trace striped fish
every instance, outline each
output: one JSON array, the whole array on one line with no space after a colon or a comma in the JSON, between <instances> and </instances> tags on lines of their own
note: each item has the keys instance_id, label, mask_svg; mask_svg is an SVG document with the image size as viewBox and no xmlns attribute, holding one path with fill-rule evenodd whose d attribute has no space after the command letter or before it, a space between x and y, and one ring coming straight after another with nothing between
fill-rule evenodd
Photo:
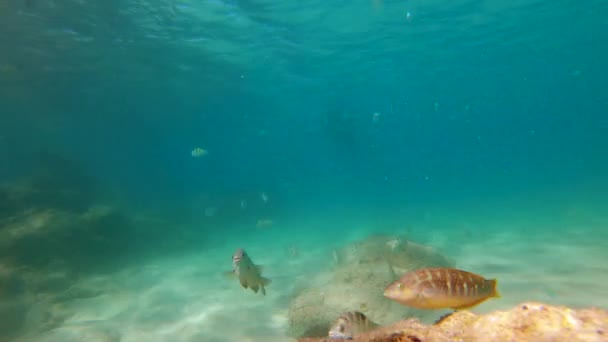
<instances>
[{"instance_id":1,"label":"striped fish","mask_svg":"<svg viewBox=\"0 0 608 342\"><path fill-rule=\"evenodd\" d=\"M384 296L401 304L422 309L439 309L443 308L462 309L473 307L490 298L501 297L496 289L497 281L493 279L486 279L479 275L461 270L449 268L426 268L407 273L387 287L384 292Z\"/></svg>"},{"instance_id":2,"label":"striped fish","mask_svg":"<svg viewBox=\"0 0 608 342\"><path fill-rule=\"evenodd\" d=\"M358 311L349 311L343 313L339 316L331 327L328 334L330 338L343 339L352 339L356 335L372 330L379 326L379 325L370 320L362 313Z\"/></svg>"}]
</instances>

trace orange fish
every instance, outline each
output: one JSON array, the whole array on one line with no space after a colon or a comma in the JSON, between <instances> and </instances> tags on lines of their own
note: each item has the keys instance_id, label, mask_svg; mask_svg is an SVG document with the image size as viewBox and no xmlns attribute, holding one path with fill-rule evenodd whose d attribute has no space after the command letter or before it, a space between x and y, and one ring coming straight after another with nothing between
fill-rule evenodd
<instances>
[{"instance_id":1,"label":"orange fish","mask_svg":"<svg viewBox=\"0 0 608 342\"><path fill-rule=\"evenodd\" d=\"M469 308L477 305L489 298L500 297L496 289L497 281L493 279L486 279L479 275L461 270L449 268L426 268L406 273L398 280L390 284L384 291L384 296L401 304L422 309L440 309L444 308L461 309Z\"/></svg>"}]
</instances>

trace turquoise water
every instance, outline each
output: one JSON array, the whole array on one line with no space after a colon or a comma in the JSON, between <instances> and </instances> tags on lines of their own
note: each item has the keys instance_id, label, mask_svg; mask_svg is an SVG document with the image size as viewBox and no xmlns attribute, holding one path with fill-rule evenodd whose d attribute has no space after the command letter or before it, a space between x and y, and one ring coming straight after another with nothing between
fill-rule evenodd
<instances>
[{"instance_id":1,"label":"turquoise water","mask_svg":"<svg viewBox=\"0 0 608 342\"><path fill-rule=\"evenodd\" d=\"M608 161L607 22L608 3L563 1L256 1L118 0L104 1L0 0L0 319L0 341L235 341L287 341L288 311L293 295L329 266L333 251L375 234L401 234L446 256L455 266L499 280L502 297L473 309L478 312L506 309L527 300L579 307L598 306L607 310ZM243 246L273 281L265 298L222 276L231 266L231 253ZM192 156L195 147L207 151L203 156Z\"/></svg>"}]
</instances>

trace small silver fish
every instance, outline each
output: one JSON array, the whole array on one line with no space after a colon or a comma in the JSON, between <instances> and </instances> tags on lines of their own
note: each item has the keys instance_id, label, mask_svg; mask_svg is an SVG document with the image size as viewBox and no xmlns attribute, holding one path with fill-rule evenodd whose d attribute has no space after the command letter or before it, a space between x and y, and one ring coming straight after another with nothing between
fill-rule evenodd
<instances>
[{"instance_id":1,"label":"small silver fish","mask_svg":"<svg viewBox=\"0 0 608 342\"><path fill-rule=\"evenodd\" d=\"M262 269L260 265L255 265L244 250L245 249L239 248L233 253L232 260L233 270L228 274L233 274L238 278L240 283L245 289L250 288L256 293L260 290L263 295L266 295L265 287L271 283L270 279L261 276Z\"/></svg>"},{"instance_id":2,"label":"small silver fish","mask_svg":"<svg viewBox=\"0 0 608 342\"><path fill-rule=\"evenodd\" d=\"M379 325L370 320L362 313L358 311L349 311L343 313L339 316L331 327L328 334L331 339L351 339L356 335L372 330L380 326Z\"/></svg>"}]
</instances>

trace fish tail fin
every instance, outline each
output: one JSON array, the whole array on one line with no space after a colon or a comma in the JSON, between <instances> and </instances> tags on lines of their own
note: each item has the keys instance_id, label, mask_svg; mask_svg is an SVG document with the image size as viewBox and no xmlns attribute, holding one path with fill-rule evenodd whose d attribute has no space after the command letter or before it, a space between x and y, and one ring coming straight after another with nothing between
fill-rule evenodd
<instances>
[{"instance_id":1,"label":"fish tail fin","mask_svg":"<svg viewBox=\"0 0 608 342\"><path fill-rule=\"evenodd\" d=\"M491 290L490 297L498 298L502 297L501 296L496 287L497 287L497 280L495 279L488 279L490 280L486 280L487 284L490 286Z\"/></svg>"},{"instance_id":2,"label":"fish tail fin","mask_svg":"<svg viewBox=\"0 0 608 342\"><path fill-rule=\"evenodd\" d=\"M271 282L271 280L267 278L263 277L260 277L260 281L258 285L256 285L255 293L256 292L257 294L257 288L259 285L259 290L260 288L262 294L265 295L266 295L266 293L265 286L269 285Z\"/></svg>"}]
</instances>

